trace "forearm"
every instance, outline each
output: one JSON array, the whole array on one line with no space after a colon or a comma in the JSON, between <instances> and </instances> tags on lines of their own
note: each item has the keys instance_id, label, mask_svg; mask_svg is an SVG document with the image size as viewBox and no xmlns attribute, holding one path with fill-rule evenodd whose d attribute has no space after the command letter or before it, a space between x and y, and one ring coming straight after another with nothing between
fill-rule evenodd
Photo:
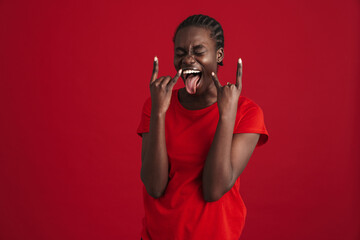
<instances>
[{"instance_id":1,"label":"forearm","mask_svg":"<svg viewBox=\"0 0 360 240\"><path fill-rule=\"evenodd\" d=\"M144 184L146 189L149 194L155 198L160 197L164 192L166 188L168 180L168 160L166 147L165 134L165 114L151 113L150 124L150 128L147 142L142 156L141 179Z\"/></svg>"},{"instance_id":2,"label":"forearm","mask_svg":"<svg viewBox=\"0 0 360 240\"><path fill-rule=\"evenodd\" d=\"M230 114L232 115L222 116L220 115L217 127L211 147L207 156L203 171L203 189L204 199L207 201L216 201L231 188L233 180L233 171L231 161L231 151L233 135L233 131L235 122L235 118L236 114Z\"/></svg>"}]
</instances>

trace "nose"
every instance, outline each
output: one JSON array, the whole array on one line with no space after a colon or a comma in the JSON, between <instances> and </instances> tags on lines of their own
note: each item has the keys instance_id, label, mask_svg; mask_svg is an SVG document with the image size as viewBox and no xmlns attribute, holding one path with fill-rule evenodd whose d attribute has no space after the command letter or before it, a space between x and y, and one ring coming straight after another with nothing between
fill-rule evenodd
<instances>
[{"instance_id":1,"label":"nose","mask_svg":"<svg viewBox=\"0 0 360 240\"><path fill-rule=\"evenodd\" d=\"M195 63L195 59L193 55L189 54L188 54L184 57L183 62L185 65L190 65Z\"/></svg>"}]
</instances>

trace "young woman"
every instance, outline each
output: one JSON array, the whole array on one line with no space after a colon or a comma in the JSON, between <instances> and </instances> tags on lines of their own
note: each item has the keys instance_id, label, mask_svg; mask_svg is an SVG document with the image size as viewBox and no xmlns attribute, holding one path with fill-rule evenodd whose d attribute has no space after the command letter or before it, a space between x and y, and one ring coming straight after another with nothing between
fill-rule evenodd
<instances>
[{"instance_id":1,"label":"young woman","mask_svg":"<svg viewBox=\"0 0 360 240\"><path fill-rule=\"evenodd\" d=\"M215 19L202 15L194 15L183 21L178 27L174 36L174 65L177 72L175 77L166 76L158 77L159 61L155 56L153 72L150 83L151 97L144 104L141 122L137 131L142 137L142 156L141 179L144 185L144 199L145 215L143 222L142 239L238 239L244 226L246 213L246 209L239 192L240 176L250 158L255 146L264 144L268 137L260 107L250 100L241 96L242 60L238 61L235 83L228 83L222 87L217 77L218 66L222 64L224 56L224 37L221 25ZM179 77L183 79L186 88L172 90Z\"/></svg>"}]
</instances>

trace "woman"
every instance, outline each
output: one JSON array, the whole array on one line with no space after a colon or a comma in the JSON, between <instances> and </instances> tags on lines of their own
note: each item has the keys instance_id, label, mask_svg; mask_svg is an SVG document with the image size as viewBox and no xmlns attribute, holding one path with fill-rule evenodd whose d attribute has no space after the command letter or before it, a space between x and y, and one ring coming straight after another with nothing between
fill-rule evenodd
<instances>
[{"instance_id":1,"label":"woman","mask_svg":"<svg viewBox=\"0 0 360 240\"><path fill-rule=\"evenodd\" d=\"M144 197L145 215L143 222L142 239L238 239L244 226L246 209L239 193L240 175L244 169L256 145L261 145L267 141L267 132L264 124L262 110L252 101L240 95L241 91L242 63L240 58L237 64L236 83L222 86L217 77L218 66L222 64L224 56L224 37L221 25L215 19L202 15L194 15L183 21L176 30L174 37L174 65L177 72L175 77L166 76L158 77L159 64L156 56L150 84L151 97L144 104L141 122L137 132L142 136L142 156L141 179L144 185ZM185 84L185 88L173 90L174 85L181 76Z\"/></svg>"}]
</instances>

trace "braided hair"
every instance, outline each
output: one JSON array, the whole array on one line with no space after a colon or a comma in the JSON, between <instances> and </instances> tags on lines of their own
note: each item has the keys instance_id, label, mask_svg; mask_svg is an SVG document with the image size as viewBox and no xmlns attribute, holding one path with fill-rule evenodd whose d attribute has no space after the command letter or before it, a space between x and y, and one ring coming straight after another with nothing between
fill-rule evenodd
<instances>
[{"instance_id":1,"label":"braided hair","mask_svg":"<svg viewBox=\"0 0 360 240\"><path fill-rule=\"evenodd\" d=\"M216 44L216 51L220 48L224 48L224 35L223 30L219 22L214 19L210 17L205 15L200 14L198 15L193 15L184 20L177 28L174 35L173 40L174 43L177 32L183 28L190 26L195 26L204 28L210 30L210 37L215 40ZM218 64L222 66L223 66L223 62L222 61Z\"/></svg>"}]
</instances>

